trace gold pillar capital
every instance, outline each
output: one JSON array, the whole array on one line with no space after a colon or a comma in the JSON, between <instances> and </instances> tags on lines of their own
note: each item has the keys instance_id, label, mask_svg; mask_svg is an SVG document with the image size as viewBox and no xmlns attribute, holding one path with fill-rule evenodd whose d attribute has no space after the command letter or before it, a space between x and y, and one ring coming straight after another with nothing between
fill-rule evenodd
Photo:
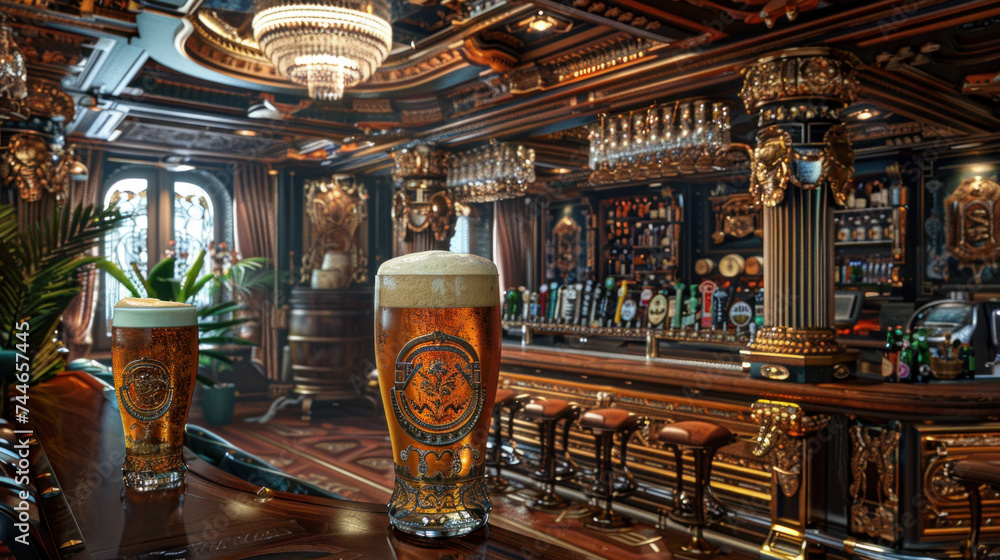
<instances>
[{"instance_id":1,"label":"gold pillar capital","mask_svg":"<svg viewBox=\"0 0 1000 560\"><path fill-rule=\"evenodd\" d=\"M851 53L824 47L808 47L785 50L762 58L742 70L744 81L741 96L749 113L753 113L772 103L806 100L814 104L818 99L844 108L855 99L859 90L859 83L855 74L855 68L860 65L859 59ZM810 118L824 115L814 107L806 104L801 115ZM783 114L788 117L794 116L789 107ZM811 109L815 113L807 114Z\"/></svg>"}]
</instances>

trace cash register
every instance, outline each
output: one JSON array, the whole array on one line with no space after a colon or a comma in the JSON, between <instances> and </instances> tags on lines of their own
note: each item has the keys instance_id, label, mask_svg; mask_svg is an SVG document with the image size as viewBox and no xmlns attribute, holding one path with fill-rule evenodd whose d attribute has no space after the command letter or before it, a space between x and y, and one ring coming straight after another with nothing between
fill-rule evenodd
<instances>
[{"instance_id":1,"label":"cash register","mask_svg":"<svg viewBox=\"0 0 1000 560\"><path fill-rule=\"evenodd\" d=\"M993 375L995 370L1000 374L1000 360L996 359L1000 345L1000 301L973 302L960 299L947 299L931 302L921 307L914 312L907 325L909 332L923 327L927 332L929 344L933 353L944 343L945 334L950 333L951 339L971 344L976 357L976 376Z\"/></svg>"}]
</instances>

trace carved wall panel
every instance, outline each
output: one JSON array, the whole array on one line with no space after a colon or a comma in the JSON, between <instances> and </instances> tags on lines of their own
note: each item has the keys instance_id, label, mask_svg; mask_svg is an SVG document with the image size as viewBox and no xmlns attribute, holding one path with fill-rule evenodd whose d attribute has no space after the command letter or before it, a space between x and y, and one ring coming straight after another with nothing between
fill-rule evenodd
<instances>
[{"instance_id":1,"label":"carved wall panel","mask_svg":"<svg viewBox=\"0 0 1000 560\"><path fill-rule=\"evenodd\" d=\"M851 531L861 536L883 539L894 544L902 534L899 520L898 471L900 431L898 423L892 423L888 427L855 425L850 428L851 444Z\"/></svg>"}]
</instances>

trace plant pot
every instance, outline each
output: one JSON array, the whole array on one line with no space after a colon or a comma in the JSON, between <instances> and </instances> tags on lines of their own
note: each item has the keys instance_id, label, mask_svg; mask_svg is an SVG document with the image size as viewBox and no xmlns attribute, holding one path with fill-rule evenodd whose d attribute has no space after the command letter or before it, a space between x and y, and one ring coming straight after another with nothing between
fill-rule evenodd
<instances>
[{"instance_id":1,"label":"plant pot","mask_svg":"<svg viewBox=\"0 0 1000 560\"><path fill-rule=\"evenodd\" d=\"M202 385L202 406L205 419L209 425L224 425L232 422L235 403L235 385L231 383L220 383L211 387Z\"/></svg>"}]
</instances>

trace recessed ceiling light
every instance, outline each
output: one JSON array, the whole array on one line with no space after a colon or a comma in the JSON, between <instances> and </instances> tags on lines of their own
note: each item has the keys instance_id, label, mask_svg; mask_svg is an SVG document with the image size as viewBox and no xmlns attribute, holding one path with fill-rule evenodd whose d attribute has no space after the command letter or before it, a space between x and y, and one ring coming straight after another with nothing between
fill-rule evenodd
<instances>
[{"instance_id":1,"label":"recessed ceiling light","mask_svg":"<svg viewBox=\"0 0 1000 560\"><path fill-rule=\"evenodd\" d=\"M544 11L539 11L536 17L532 19L528 25L531 30L539 32L544 32L554 26L554 22L549 17L545 16Z\"/></svg>"},{"instance_id":2,"label":"recessed ceiling light","mask_svg":"<svg viewBox=\"0 0 1000 560\"><path fill-rule=\"evenodd\" d=\"M254 137L259 134L254 130L246 129L239 129L234 131L235 134L242 136L250 137Z\"/></svg>"},{"instance_id":3,"label":"recessed ceiling light","mask_svg":"<svg viewBox=\"0 0 1000 560\"><path fill-rule=\"evenodd\" d=\"M562 174L568 173L572 171L571 170L567 168L554 168L556 169L552 169L553 173Z\"/></svg>"},{"instance_id":4,"label":"recessed ceiling light","mask_svg":"<svg viewBox=\"0 0 1000 560\"><path fill-rule=\"evenodd\" d=\"M862 120L866 120L870 119L876 115L870 109L866 108L855 115L855 118Z\"/></svg>"}]
</instances>

